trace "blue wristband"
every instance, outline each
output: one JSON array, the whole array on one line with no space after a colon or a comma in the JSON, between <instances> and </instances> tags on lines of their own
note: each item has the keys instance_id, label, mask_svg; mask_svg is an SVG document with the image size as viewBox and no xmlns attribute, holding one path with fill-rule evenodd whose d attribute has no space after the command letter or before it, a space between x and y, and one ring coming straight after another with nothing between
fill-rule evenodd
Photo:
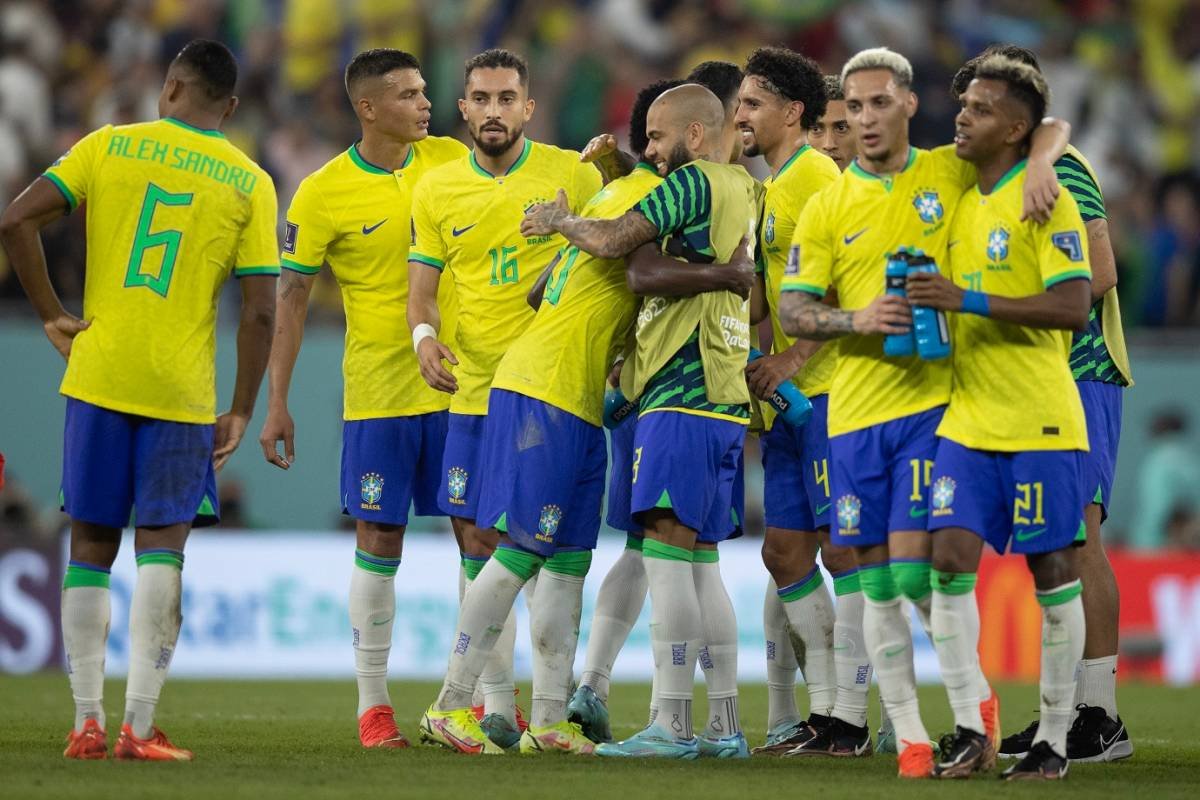
<instances>
[{"instance_id":1,"label":"blue wristband","mask_svg":"<svg viewBox=\"0 0 1200 800\"><path fill-rule=\"evenodd\" d=\"M990 311L988 295L982 292L968 290L964 292L961 305L961 312L973 314L985 317L990 316Z\"/></svg>"}]
</instances>

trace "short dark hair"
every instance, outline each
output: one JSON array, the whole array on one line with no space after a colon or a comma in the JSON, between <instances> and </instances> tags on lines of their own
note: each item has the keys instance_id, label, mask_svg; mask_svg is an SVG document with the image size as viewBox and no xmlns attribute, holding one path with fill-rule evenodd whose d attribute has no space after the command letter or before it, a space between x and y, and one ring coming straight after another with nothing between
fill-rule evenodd
<instances>
[{"instance_id":1,"label":"short dark hair","mask_svg":"<svg viewBox=\"0 0 1200 800\"><path fill-rule=\"evenodd\" d=\"M756 50L750 55L745 68L746 75L756 78L765 89L789 102L800 101L805 106L800 120L803 127L809 127L824 114L827 101L824 76L819 66L814 60L792 50L781 47L763 47Z\"/></svg>"},{"instance_id":2,"label":"short dark hair","mask_svg":"<svg viewBox=\"0 0 1200 800\"><path fill-rule=\"evenodd\" d=\"M684 81L701 85L712 91L727 109L732 105L736 104L738 91L744 75L740 67L733 63L721 61L706 61L696 66L686 77Z\"/></svg>"},{"instance_id":3,"label":"short dark hair","mask_svg":"<svg viewBox=\"0 0 1200 800\"><path fill-rule=\"evenodd\" d=\"M500 48L493 48L484 51L468 59L465 64L464 84L468 80L474 70L492 68L515 70L518 74L520 83L524 87L528 87L528 65L525 59L519 55L509 50Z\"/></svg>"},{"instance_id":4,"label":"short dark hair","mask_svg":"<svg viewBox=\"0 0 1200 800\"><path fill-rule=\"evenodd\" d=\"M825 75L824 78L827 101L845 101L845 96L841 84L841 80L839 75Z\"/></svg>"},{"instance_id":5,"label":"short dark hair","mask_svg":"<svg viewBox=\"0 0 1200 800\"><path fill-rule=\"evenodd\" d=\"M965 92L970 83L976 76L976 71L980 62L989 56L998 55L1029 65L1040 72L1040 65L1035 53L1031 50L1014 44L992 43L980 53L963 64L953 77L951 85L951 95L956 100Z\"/></svg>"},{"instance_id":6,"label":"short dark hair","mask_svg":"<svg viewBox=\"0 0 1200 800\"><path fill-rule=\"evenodd\" d=\"M655 100L665 92L683 84L683 80L673 79L666 79L657 81L645 87L637 94L631 110L629 128L629 136L630 146L636 158L642 158L648 146L648 137L646 131L648 110Z\"/></svg>"},{"instance_id":7,"label":"short dark hair","mask_svg":"<svg viewBox=\"0 0 1200 800\"><path fill-rule=\"evenodd\" d=\"M197 80L209 101L216 102L227 100L233 96L238 76L238 69L236 59L228 47L217 41L202 39L196 39L187 43L173 59L172 65L186 68Z\"/></svg>"},{"instance_id":8,"label":"short dark hair","mask_svg":"<svg viewBox=\"0 0 1200 800\"><path fill-rule=\"evenodd\" d=\"M1031 118L1030 133L1037 127L1045 116L1050 100L1050 91L1043 75L1029 64L1000 55L992 55L981 60L976 66L975 78L981 80L992 80L1005 82L1009 95L1028 110Z\"/></svg>"},{"instance_id":9,"label":"short dark hair","mask_svg":"<svg viewBox=\"0 0 1200 800\"><path fill-rule=\"evenodd\" d=\"M345 70L345 84L348 94L352 92L353 87L364 79L382 76L394 70L405 69L420 70L420 63L414 55L397 49L387 48L376 48L361 52L354 56Z\"/></svg>"}]
</instances>

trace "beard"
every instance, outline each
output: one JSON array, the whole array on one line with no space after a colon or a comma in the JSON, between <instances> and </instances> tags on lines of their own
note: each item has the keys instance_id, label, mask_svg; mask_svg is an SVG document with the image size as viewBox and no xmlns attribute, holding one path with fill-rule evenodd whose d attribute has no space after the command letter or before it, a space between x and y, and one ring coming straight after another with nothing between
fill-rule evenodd
<instances>
[{"instance_id":1,"label":"beard","mask_svg":"<svg viewBox=\"0 0 1200 800\"><path fill-rule=\"evenodd\" d=\"M752 135L751 143L746 145L744 137L743 139L739 129L735 143L735 151L736 145L740 143L742 146L741 154L750 157L755 157L761 154L762 152L756 135Z\"/></svg>"},{"instance_id":2,"label":"beard","mask_svg":"<svg viewBox=\"0 0 1200 800\"><path fill-rule=\"evenodd\" d=\"M693 160L685 145L682 142L675 145L667 159L667 167L668 173L672 172L682 166Z\"/></svg>"},{"instance_id":3,"label":"beard","mask_svg":"<svg viewBox=\"0 0 1200 800\"><path fill-rule=\"evenodd\" d=\"M470 134L476 148L489 157L496 158L507 152L523 134L523 125L509 132L509 136L498 142L494 142L483 140L482 136L484 132L482 128L470 130Z\"/></svg>"}]
</instances>

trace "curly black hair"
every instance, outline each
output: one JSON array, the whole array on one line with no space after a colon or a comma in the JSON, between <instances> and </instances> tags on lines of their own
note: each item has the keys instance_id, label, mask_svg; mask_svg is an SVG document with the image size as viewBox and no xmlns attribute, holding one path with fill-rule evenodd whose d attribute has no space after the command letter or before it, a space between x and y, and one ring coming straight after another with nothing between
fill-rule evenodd
<instances>
[{"instance_id":1,"label":"curly black hair","mask_svg":"<svg viewBox=\"0 0 1200 800\"><path fill-rule=\"evenodd\" d=\"M1003 44L995 43L990 45L977 55L965 62L953 76L950 90L953 99L957 101L966 90L970 83L975 78L978 66L982 61L990 56L999 55L1028 65L1040 72L1040 65L1036 56L1031 50L1014 44Z\"/></svg>"},{"instance_id":2,"label":"curly black hair","mask_svg":"<svg viewBox=\"0 0 1200 800\"><path fill-rule=\"evenodd\" d=\"M632 152L639 159L643 158L648 143L646 128L647 115L650 107L657 98L665 92L684 83L684 81L676 79L666 79L657 81L645 87L637 94L631 110L629 128L629 139Z\"/></svg>"},{"instance_id":3,"label":"curly black hair","mask_svg":"<svg viewBox=\"0 0 1200 800\"><path fill-rule=\"evenodd\" d=\"M736 65L729 62L719 61L706 61L696 66L685 78L686 82L700 84L714 93L727 110L737 105L737 94L744 76L742 70Z\"/></svg>"},{"instance_id":4,"label":"curly black hair","mask_svg":"<svg viewBox=\"0 0 1200 800\"><path fill-rule=\"evenodd\" d=\"M787 101L801 101L805 108L801 118L801 126L808 128L824 115L828 99L824 76L819 66L814 60L792 50L781 47L763 47L754 51L748 59L745 70L746 74L757 79L762 87Z\"/></svg>"}]
</instances>

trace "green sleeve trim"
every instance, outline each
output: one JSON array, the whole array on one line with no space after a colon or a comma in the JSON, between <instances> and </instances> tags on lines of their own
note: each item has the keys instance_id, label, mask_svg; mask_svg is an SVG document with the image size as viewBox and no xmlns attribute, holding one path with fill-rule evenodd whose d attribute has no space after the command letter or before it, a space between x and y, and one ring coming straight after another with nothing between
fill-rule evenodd
<instances>
[{"instance_id":1,"label":"green sleeve trim","mask_svg":"<svg viewBox=\"0 0 1200 800\"><path fill-rule=\"evenodd\" d=\"M1036 592L1037 600L1040 606L1047 607L1064 604L1081 595L1082 589L1081 581L1077 579L1071 583L1054 590L1044 592L1040 591Z\"/></svg>"},{"instance_id":2,"label":"green sleeve trim","mask_svg":"<svg viewBox=\"0 0 1200 800\"><path fill-rule=\"evenodd\" d=\"M1048 289L1056 285L1067 281L1081 279L1091 281L1091 272L1088 270L1073 270L1073 271L1062 273L1047 279L1044 283L1044 287Z\"/></svg>"},{"instance_id":3,"label":"green sleeve trim","mask_svg":"<svg viewBox=\"0 0 1200 800\"><path fill-rule=\"evenodd\" d=\"M933 590L940 594L947 595L963 595L972 592L975 588L977 581L977 573L950 573L932 569L931 571Z\"/></svg>"},{"instance_id":4,"label":"green sleeve trim","mask_svg":"<svg viewBox=\"0 0 1200 800\"><path fill-rule=\"evenodd\" d=\"M643 548L644 538L640 536L636 536L632 534L627 534L625 549L642 552Z\"/></svg>"},{"instance_id":5,"label":"green sleeve trim","mask_svg":"<svg viewBox=\"0 0 1200 800\"><path fill-rule=\"evenodd\" d=\"M444 269L445 263L438 259L410 251L408 258L409 262L416 262L436 269L441 272Z\"/></svg>"},{"instance_id":6,"label":"green sleeve trim","mask_svg":"<svg viewBox=\"0 0 1200 800\"><path fill-rule=\"evenodd\" d=\"M69 213L74 211L78 206L78 201L70 190L62 180L50 172L44 172L42 176L51 182L57 188L67 201L69 209Z\"/></svg>"},{"instance_id":7,"label":"green sleeve trim","mask_svg":"<svg viewBox=\"0 0 1200 800\"><path fill-rule=\"evenodd\" d=\"M814 285L796 281L790 281L781 286L781 291L785 292L796 291L805 292L814 295L819 298L824 298L827 291Z\"/></svg>"},{"instance_id":8,"label":"green sleeve trim","mask_svg":"<svg viewBox=\"0 0 1200 800\"><path fill-rule=\"evenodd\" d=\"M861 591L861 584L858 573L859 572L855 571L848 574L838 575L833 577L834 589L834 594L839 597L855 593Z\"/></svg>"},{"instance_id":9,"label":"green sleeve trim","mask_svg":"<svg viewBox=\"0 0 1200 800\"><path fill-rule=\"evenodd\" d=\"M693 551L680 547L667 544L654 539L646 538L643 545L643 557L679 561L691 563L693 560Z\"/></svg>"},{"instance_id":10,"label":"green sleeve trim","mask_svg":"<svg viewBox=\"0 0 1200 800\"><path fill-rule=\"evenodd\" d=\"M282 268L303 274L310 275L314 275L320 272L321 266L315 266L307 265L284 258L280 260Z\"/></svg>"},{"instance_id":11,"label":"green sleeve trim","mask_svg":"<svg viewBox=\"0 0 1200 800\"><path fill-rule=\"evenodd\" d=\"M705 549L697 548L692 551L693 558L692 559L693 563L719 563L719 552L715 549Z\"/></svg>"},{"instance_id":12,"label":"green sleeve trim","mask_svg":"<svg viewBox=\"0 0 1200 800\"><path fill-rule=\"evenodd\" d=\"M502 546L497 548L493 555L494 559L516 576L524 581L530 580L540 569L545 562L543 557L534 553L509 546Z\"/></svg>"},{"instance_id":13,"label":"green sleeve trim","mask_svg":"<svg viewBox=\"0 0 1200 800\"><path fill-rule=\"evenodd\" d=\"M592 560L593 550L572 550L566 551L558 550L545 561L543 569L562 575L584 578L588 574Z\"/></svg>"},{"instance_id":14,"label":"green sleeve trim","mask_svg":"<svg viewBox=\"0 0 1200 800\"><path fill-rule=\"evenodd\" d=\"M861 587L866 598L872 602L881 603L887 603L897 600L899 596L889 565L885 563L859 567L858 573Z\"/></svg>"},{"instance_id":15,"label":"green sleeve trim","mask_svg":"<svg viewBox=\"0 0 1200 800\"><path fill-rule=\"evenodd\" d=\"M90 569L72 564L68 566L65 572L63 582L63 589L90 587L105 588L110 588L111 576L109 572Z\"/></svg>"},{"instance_id":16,"label":"green sleeve trim","mask_svg":"<svg viewBox=\"0 0 1200 800\"><path fill-rule=\"evenodd\" d=\"M259 275L265 275L278 276L280 273L280 266L265 266L235 267L234 272L236 277L241 277Z\"/></svg>"}]
</instances>

